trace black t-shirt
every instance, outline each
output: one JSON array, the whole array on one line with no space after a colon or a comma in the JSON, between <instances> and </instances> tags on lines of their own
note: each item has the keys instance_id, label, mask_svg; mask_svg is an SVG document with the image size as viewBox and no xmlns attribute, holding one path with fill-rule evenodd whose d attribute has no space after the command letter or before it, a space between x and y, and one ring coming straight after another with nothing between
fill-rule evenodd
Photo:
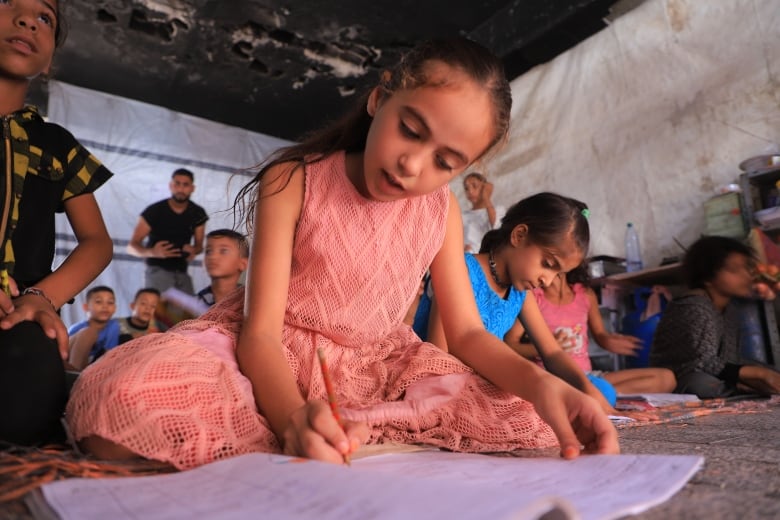
<instances>
[{"instance_id":1,"label":"black t-shirt","mask_svg":"<svg viewBox=\"0 0 780 520\"><path fill-rule=\"evenodd\" d=\"M9 219L6 237L11 241L15 264L9 271L21 289L35 284L50 274L55 251L55 212L65 212L64 202L73 197L93 192L111 177L111 173L75 139L70 132L58 125L45 122L32 107L28 107L11 115L10 139L14 157L12 174L15 194L19 199L17 220ZM0 148L0 178L4 187L10 172L5 171L5 146ZM5 198L5 190L1 189L0 210ZM22 185L21 193L17 193L18 183Z\"/></svg>"},{"instance_id":2,"label":"black t-shirt","mask_svg":"<svg viewBox=\"0 0 780 520\"><path fill-rule=\"evenodd\" d=\"M132 321L132 316L118 319L119 327L119 333L118 346L131 340L146 334L149 330L151 323L148 323L143 327L136 326Z\"/></svg>"},{"instance_id":3,"label":"black t-shirt","mask_svg":"<svg viewBox=\"0 0 780 520\"><path fill-rule=\"evenodd\" d=\"M181 213L177 213L171 209L167 198L147 207L141 215L151 228L147 240L146 247L152 248L159 241L167 241L179 248L186 244L190 244L196 228L204 224L209 218L202 207L190 201L186 209ZM186 257L179 258L146 258L146 264L153 266L158 266L170 271L186 271L188 264Z\"/></svg>"},{"instance_id":4,"label":"black t-shirt","mask_svg":"<svg viewBox=\"0 0 780 520\"><path fill-rule=\"evenodd\" d=\"M215 304L215 300L211 284L197 293L196 297L202 302L209 306L213 306Z\"/></svg>"}]
</instances>

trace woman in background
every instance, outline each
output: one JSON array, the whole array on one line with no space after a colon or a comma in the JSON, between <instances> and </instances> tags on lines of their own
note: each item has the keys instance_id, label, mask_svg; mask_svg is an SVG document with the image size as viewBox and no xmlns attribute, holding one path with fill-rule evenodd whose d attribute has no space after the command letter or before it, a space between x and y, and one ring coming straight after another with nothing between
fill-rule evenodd
<instances>
[{"instance_id":1,"label":"woman in background","mask_svg":"<svg viewBox=\"0 0 780 520\"><path fill-rule=\"evenodd\" d=\"M754 252L749 246L728 237L710 236L701 238L690 247L683 261L683 269L689 292L673 300L667 307L657 327L650 355L651 366L668 368L674 372L677 379L676 392L697 394L701 399L728 396L740 390L765 394L780 393L780 374L771 368L742 362L739 353L739 316L732 302L733 298L748 298L772 294L765 283L756 283L754 279Z\"/></svg>"},{"instance_id":2,"label":"woman in background","mask_svg":"<svg viewBox=\"0 0 780 520\"><path fill-rule=\"evenodd\" d=\"M494 206L492 200L493 184L487 181L484 175L473 171L464 178L464 190L466 197L471 204L471 209L463 209L462 214L464 234L464 248L465 252L478 253L483 237L487 232L500 226L501 220L505 213L505 208L501 206Z\"/></svg>"}]
</instances>

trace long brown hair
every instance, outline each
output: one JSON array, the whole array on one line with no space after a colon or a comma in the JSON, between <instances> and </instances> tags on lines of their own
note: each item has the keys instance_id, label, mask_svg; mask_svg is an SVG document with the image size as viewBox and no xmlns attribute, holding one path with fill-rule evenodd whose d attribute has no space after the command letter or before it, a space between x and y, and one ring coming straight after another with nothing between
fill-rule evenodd
<instances>
[{"instance_id":1,"label":"long brown hair","mask_svg":"<svg viewBox=\"0 0 780 520\"><path fill-rule=\"evenodd\" d=\"M65 13L65 6L66 0L59 0L56 2L55 11L56 21L54 39L56 49L60 48L64 43L67 36L67 27L68 29Z\"/></svg>"},{"instance_id":2,"label":"long brown hair","mask_svg":"<svg viewBox=\"0 0 780 520\"><path fill-rule=\"evenodd\" d=\"M455 38L442 40L429 40L417 46L403 56L393 70L383 72L377 85L388 95L400 90L410 90L431 84L426 74L426 65L432 61L442 62L465 73L489 92L493 107L494 125L494 137L482 156L504 139L509 127L511 104L511 91L500 60L488 50L475 42L464 38ZM372 89L368 90L356 103L351 111L322 129L309 134L300 143L280 149L259 166L259 171L251 181L241 189L235 199L234 208L239 210L240 215L245 216L247 227L251 229L254 210L254 202L259 195L260 181L269 169L279 164L290 163L291 167L285 174L289 178L296 166L316 162L339 150L352 153L364 150L367 136L372 119L367 112L366 107Z\"/></svg>"}]
</instances>

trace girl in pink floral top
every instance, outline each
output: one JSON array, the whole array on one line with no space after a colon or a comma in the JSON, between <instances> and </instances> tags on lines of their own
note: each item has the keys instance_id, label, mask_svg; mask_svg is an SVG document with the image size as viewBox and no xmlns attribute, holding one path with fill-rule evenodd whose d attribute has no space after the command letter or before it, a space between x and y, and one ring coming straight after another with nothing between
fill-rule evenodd
<instances>
[{"instance_id":1,"label":"girl in pink floral top","mask_svg":"<svg viewBox=\"0 0 780 520\"><path fill-rule=\"evenodd\" d=\"M536 288L533 292L544 320L554 334L562 349L570 355L614 407L615 393L664 393L673 391L676 383L674 375L670 370L655 368L628 369L602 373L593 373L589 353L589 334L604 349L620 355L635 355L641 344L639 338L608 332L604 326L594 291L581 282L588 280L583 265L568 273L560 275L548 286ZM521 353L531 358L536 358L537 354L532 345L521 344Z\"/></svg>"}]
</instances>

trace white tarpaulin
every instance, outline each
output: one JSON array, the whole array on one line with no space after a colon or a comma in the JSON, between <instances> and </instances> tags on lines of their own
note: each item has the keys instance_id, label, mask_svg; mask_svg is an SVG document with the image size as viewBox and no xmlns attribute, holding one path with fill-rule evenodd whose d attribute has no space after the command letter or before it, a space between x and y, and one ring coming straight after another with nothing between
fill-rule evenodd
<instances>
[{"instance_id":1,"label":"white tarpaulin","mask_svg":"<svg viewBox=\"0 0 780 520\"><path fill-rule=\"evenodd\" d=\"M632 220L639 230L646 265L656 265L663 256L682 253L672 237L688 245L703 231L702 202L716 194L717 187L734 181L740 172L738 164L747 157L780 151L780 2L775 0L647 0L636 9L617 19L613 24L551 62L531 70L512 83L514 105L511 137L504 149L484 166L495 185L495 203L507 206L537 191L554 191L583 200L591 207L592 253L623 256L625 223ZM460 178L452 184L457 194L462 194Z\"/></svg>"},{"instance_id":2,"label":"white tarpaulin","mask_svg":"<svg viewBox=\"0 0 780 520\"><path fill-rule=\"evenodd\" d=\"M130 315L129 304L136 290L144 285L144 261L127 254L126 247L140 214L147 205L170 196L168 185L172 172L181 166L194 172L196 189L191 199L205 208L210 217L205 231L234 227L233 213L230 209L237 191L251 178L251 174L240 170L256 165L287 141L171 111L167 109L52 81L49 87L48 119L65 127L114 173L114 177L95 193L109 232L114 242L114 257L108 268L90 285L108 285L115 290L117 297L117 317ZM59 264L76 244L66 217L57 216L57 255L55 265ZM197 291L210 283L202 264L202 253L188 268ZM83 292L76 300L76 305L62 307L63 320L68 324L84 319Z\"/></svg>"},{"instance_id":3,"label":"white tarpaulin","mask_svg":"<svg viewBox=\"0 0 780 520\"><path fill-rule=\"evenodd\" d=\"M484 166L495 185L495 203L507 206L532 193L548 189L578 198L591 206L592 253L622 256L625 223L632 220L639 230L646 265L655 265L664 256L681 253L673 238L689 245L703 230L702 202L716 194L718 186L735 181L742 159L780 149L780 6L777 0L648 0L586 41L547 64L531 70L512 83L514 103L511 137L503 151ZM150 106L57 83L51 83L49 117L69 129L116 174L114 178L96 193L115 244L115 260L95 283L104 283L118 290L119 315L126 315L128 296L143 284L143 263L126 257L125 246L140 213L147 204L168 196L167 185L172 170L182 165L194 170L197 189L192 198L212 214L206 230L232 226L232 213L223 213L247 177L231 178L233 170L256 164L281 144L280 140ZM66 224L61 225L59 248L67 252L74 244ZM197 289L208 284L202 266L190 267ZM64 308L66 323L82 316L81 309ZM461 178L452 183L462 202Z\"/></svg>"}]
</instances>

